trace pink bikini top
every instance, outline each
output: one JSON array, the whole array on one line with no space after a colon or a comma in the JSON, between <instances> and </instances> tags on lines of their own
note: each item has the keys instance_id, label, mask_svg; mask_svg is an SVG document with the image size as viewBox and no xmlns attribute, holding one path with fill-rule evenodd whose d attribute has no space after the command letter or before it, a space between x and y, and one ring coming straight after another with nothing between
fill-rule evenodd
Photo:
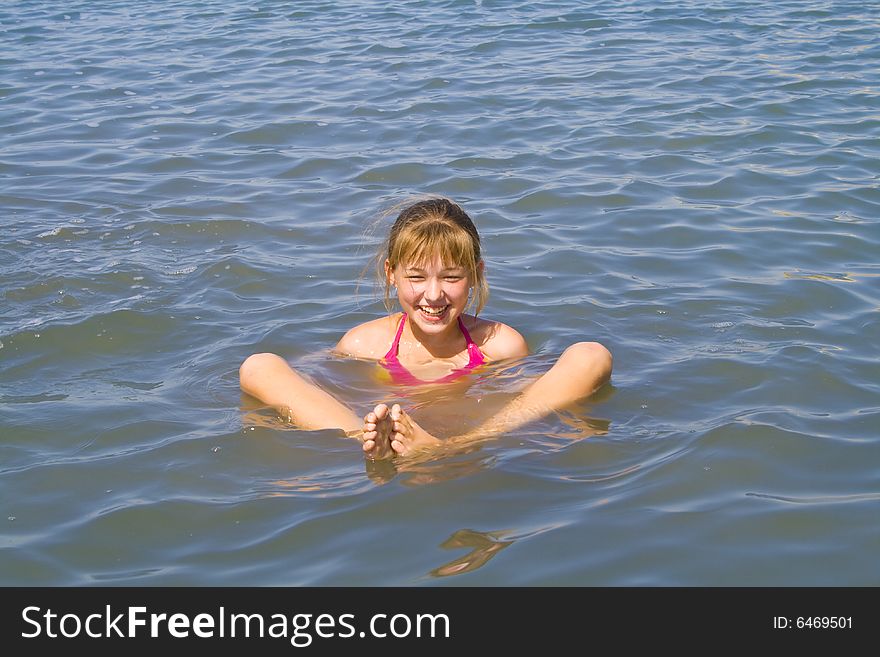
<instances>
[{"instance_id":1,"label":"pink bikini top","mask_svg":"<svg viewBox=\"0 0 880 657\"><path fill-rule=\"evenodd\" d=\"M423 381L412 375L398 360L398 353L399 343L407 317L406 313L402 313L396 335L387 354L379 362L389 373L395 383L410 385L416 385L430 383L448 383L466 374L487 361L465 327L460 316L458 320L458 325L467 343L467 349L470 361L463 367L455 370L448 375L432 381Z\"/></svg>"}]
</instances>

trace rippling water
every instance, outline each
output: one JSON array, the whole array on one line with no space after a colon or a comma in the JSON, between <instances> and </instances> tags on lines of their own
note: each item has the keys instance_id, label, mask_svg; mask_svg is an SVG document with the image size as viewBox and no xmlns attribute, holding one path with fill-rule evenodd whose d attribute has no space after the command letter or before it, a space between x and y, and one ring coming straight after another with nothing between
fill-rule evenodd
<instances>
[{"instance_id":1,"label":"rippling water","mask_svg":"<svg viewBox=\"0 0 880 657\"><path fill-rule=\"evenodd\" d=\"M880 190L880 6L875 2L376 2L21 2L0 4L0 210L0 584L562 585L880 585L880 313ZM537 373L574 340L602 340L615 354L614 385L566 414L522 429L475 452L406 471L364 464L358 445L331 432L294 432L238 392L237 367L254 350L279 352L362 411L400 392L376 387L368 364L330 359L327 351L346 329L383 311L361 273L383 229L374 222L383 209L415 193L448 194L468 208L483 233L492 298L484 313L518 327L536 353L521 367ZM501 394L509 382L501 373L476 384Z\"/></svg>"}]
</instances>

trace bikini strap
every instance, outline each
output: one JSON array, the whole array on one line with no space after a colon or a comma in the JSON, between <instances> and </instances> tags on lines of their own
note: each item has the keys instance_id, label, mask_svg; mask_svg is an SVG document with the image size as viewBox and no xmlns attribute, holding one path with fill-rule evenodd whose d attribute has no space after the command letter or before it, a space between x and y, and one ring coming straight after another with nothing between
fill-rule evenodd
<instances>
[{"instance_id":1,"label":"bikini strap","mask_svg":"<svg viewBox=\"0 0 880 657\"><path fill-rule=\"evenodd\" d=\"M458 323L461 331L466 340L469 357L469 364L465 367L473 368L486 362L485 357L480 350L477 344L473 341L460 316L458 318Z\"/></svg>"},{"instance_id":2,"label":"bikini strap","mask_svg":"<svg viewBox=\"0 0 880 657\"><path fill-rule=\"evenodd\" d=\"M388 352L386 354L384 358L386 360L392 359L396 360L398 352L399 344L402 334L407 316L406 313L402 313L402 314L395 337Z\"/></svg>"},{"instance_id":3,"label":"bikini strap","mask_svg":"<svg viewBox=\"0 0 880 657\"><path fill-rule=\"evenodd\" d=\"M460 315L458 318L458 324L461 331L466 340L468 347L472 344L474 344L472 339L463 322Z\"/></svg>"}]
</instances>

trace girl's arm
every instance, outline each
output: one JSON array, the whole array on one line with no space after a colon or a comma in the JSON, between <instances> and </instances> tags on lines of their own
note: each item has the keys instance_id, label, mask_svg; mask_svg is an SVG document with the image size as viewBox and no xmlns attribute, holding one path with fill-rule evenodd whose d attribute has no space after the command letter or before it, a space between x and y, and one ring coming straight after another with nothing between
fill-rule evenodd
<instances>
[{"instance_id":1,"label":"girl's arm","mask_svg":"<svg viewBox=\"0 0 880 657\"><path fill-rule=\"evenodd\" d=\"M348 357L371 359L378 360L382 357L390 344L389 331L393 337L393 317L383 317L359 325L349 330L339 341L333 349L332 353Z\"/></svg>"},{"instance_id":2,"label":"girl's arm","mask_svg":"<svg viewBox=\"0 0 880 657\"><path fill-rule=\"evenodd\" d=\"M493 361L511 360L525 357L529 355L528 345L523 337L519 332L503 323L497 322L489 330L489 334L485 341L480 347L481 351Z\"/></svg>"}]
</instances>

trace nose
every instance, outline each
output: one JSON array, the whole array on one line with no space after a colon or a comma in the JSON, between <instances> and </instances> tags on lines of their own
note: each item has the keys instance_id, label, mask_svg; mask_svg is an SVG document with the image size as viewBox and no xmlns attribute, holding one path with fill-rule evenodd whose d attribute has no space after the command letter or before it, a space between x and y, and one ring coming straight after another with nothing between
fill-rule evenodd
<instances>
[{"instance_id":1,"label":"nose","mask_svg":"<svg viewBox=\"0 0 880 657\"><path fill-rule=\"evenodd\" d=\"M443 292L441 282L438 278L432 277L427 280L424 294L425 300L429 302L433 302L440 301L443 296Z\"/></svg>"}]
</instances>

